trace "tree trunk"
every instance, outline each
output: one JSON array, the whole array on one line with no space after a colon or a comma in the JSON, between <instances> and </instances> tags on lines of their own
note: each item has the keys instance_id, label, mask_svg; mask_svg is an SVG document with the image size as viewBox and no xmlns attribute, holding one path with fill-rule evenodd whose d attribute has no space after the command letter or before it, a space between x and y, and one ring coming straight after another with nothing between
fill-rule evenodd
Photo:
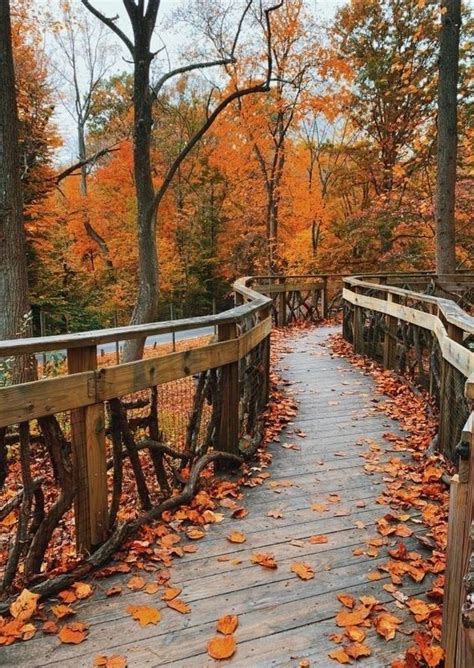
<instances>
[{"instance_id":1,"label":"tree trunk","mask_svg":"<svg viewBox=\"0 0 474 668\"><path fill-rule=\"evenodd\" d=\"M26 242L23 218L23 205L19 167L18 126L14 68L11 37L10 9L8 0L1 0L0 5L0 259L0 339L23 337L31 334L31 326L26 257ZM12 370L13 380L19 382L30 380L34 371L31 358L25 357L16 360Z\"/></svg>"},{"instance_id":2,"label":"tree trunk","mask_svg":"<svg viewBox=\"0 0 474 668\"><path fill-rule=\"evenodd\" d=\"M438 274L455 273L455 196L457 145L457 97L459 46L459 37L461 22L461 0L443 0L441 4L443 12L440 39L437 139L437 176L435 209L436 229L436 268Z\"/></svg>"},{"instance_id":3,"label":"tree trunk","mask_svg":"<svg viewBox=\"0 0 474 668\"><path fill-rule=\"evenodd\" d=\"M130 324L140 324L155 321L158 316L159 283L158 278L158 262L156 236L156 219L154 203L154 189L152 179L151 151L152 115L153 99L150 90L150 67L152 58L147 37L135 34L134 107L134 173L137 204L137 227L139 258L138 278L139 282L137 299ZM142 357L145 340L140 339L126 341L123 357L124 361L132 361Z\"/></svg>"}]
</instances>

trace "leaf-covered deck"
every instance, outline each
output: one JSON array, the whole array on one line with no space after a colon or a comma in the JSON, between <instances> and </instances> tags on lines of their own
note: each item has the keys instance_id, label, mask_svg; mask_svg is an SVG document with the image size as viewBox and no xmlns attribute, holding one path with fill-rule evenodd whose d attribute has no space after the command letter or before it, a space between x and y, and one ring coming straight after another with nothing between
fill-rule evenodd
<instances>
[{"instance_id":1,"label":"leaf-covered deck","mask_svg":"<svg viewBox=\"0 0 474 668\"><path fill-rule=\"evenodd\" d=\"M245 489L241 503L249 512L244 519L231 519L229 510L223 509L225 520L209 527L206 537L194 543L199 550L173 562L170 582L183 590L179 597L192 607L189 615L167 608L161 597L162 589L153 595L127 590L130 574L95 581L96 595L77 603L75 620L88 624L88 640L77 645L60 644L57 636L38 633L32 640L0 649L1 666L92 666L97 655L125 655L129 666L157 666L198 667L219 665L207 655L207 643L216 633L216 620L226 614L238 615L239 624L235 633L237 652L222 665L249 667L266 666L337 666L327 653L340 648L328 636L339 631L334 616L343 608L336 597L340 592L354 596L373 595L400 618L406 620L393 640L387 641L370 627L365 642L372 654L361 661L362 666L388 666L409 643L406 633L414 629L413 617L396 606L393 596L382 587L391 581L387 574L372 582L367 575L388 559L384 548L376 556L354 555L354 550L367 550L367 540L378 535L374 523L388 510L375 502L381 491L382 474L367 475L361 453L367 451L367 439L375 441L385 450L380 461L393 457L389 442L381 437L387 432L397 432L397 423L375 409L380 396L375 394L373 380L346 360L331 355L324 342L331 329L321 328L294 333L291 352L284 354L280 366L300 406L296 419L281 433L280 442L270 446L274 459L264 484ZM129 604L155 606L161 610L161 621L156 625L141 626L126 612ZM271 552L279 566L272 570L251 562L251 555ZM314 569L314 579L302 580L290 568L300 561ZM421 583L405 583L400 591L414 596L429 589L426 579ZM245 533L246 543L231 543L225 538L233 531ZM121 595L107 598L104 592L114 584L124 587ZM424 550L414 536L403 539L408 549ZM310 542L311 536L327 535L327 543ZM153 573L140 572L146 581L154 581Z\"/></svg>"}]
</instances>

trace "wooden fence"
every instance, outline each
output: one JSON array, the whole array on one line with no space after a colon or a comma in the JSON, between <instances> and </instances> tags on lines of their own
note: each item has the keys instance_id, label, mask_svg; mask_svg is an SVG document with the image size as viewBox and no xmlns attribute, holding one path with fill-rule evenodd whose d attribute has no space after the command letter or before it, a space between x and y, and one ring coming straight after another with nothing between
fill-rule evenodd
<instances>
[{"instance_id":1,"label":"wooden fence","mask_svg":"<svg viewBox=\"0 0 474 668\"><path fill-rule=\"evenodd\" d=\"M234 284L236 307L218 315L58 336L0 341L0 360L23 355L37 356L52 351L64 351L68 362L52 370L58 375L0 388L0 488L3 504L0 508L0 542L7 560L3 565L2 592L6 592L16 583L39 582L59 567L60 537L66 532L77 550L97 565L108 549L112 550L140 518L155 518L205 463L215 460L218 466L234 465L254 453L262 437L264 412L269 394L270 337L274 300L251 287L256 279L242 278ZM113 364L114 355L102 357L96 353L106 344L136 338L184 332L211 327L216 334L179 344L176 352L163 351L162 347L148 350L143 361ZM324 293L322 278L283 279L276 279L280 289L288 295L288 316L277 316L281 322L318 318ZM75 554L68 561L74 566ZM297 299L300 308L291 306ZM134 489L132 497L124 492Z\"/></svg>"},{"instance_id":2,"label":"wooden fence","mask_svg":"<svg viewBox=\"0 0 474 668\"><path fill-rule=\"evenodd\" d=\"M393 369L409 376L418 384L425 386L437 400L440 412L440 425L436 447L457 464L459 472L451 478L442 640L446 653L446 668L469 668L474 665L474 411L474 318L456 303L438 295L446 294L454 298L468 309L472 308L474 277L468 274L442 277L422 275L353 277L344 279L343 297L344 303L343 333L346 339L352 343L355 351L380 360L386 369Z\"/></svg>"}]
</instances>

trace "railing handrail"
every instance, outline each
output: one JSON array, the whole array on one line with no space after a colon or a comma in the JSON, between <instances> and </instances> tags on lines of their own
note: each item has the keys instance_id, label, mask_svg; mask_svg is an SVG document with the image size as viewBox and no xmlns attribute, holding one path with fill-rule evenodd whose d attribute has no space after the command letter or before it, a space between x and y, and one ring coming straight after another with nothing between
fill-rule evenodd
<instances>
[{"instance_id":1,"label":"railing handrail","mask_svg":"<svg viewBox=\"0 0 474 668\"><path fill-rule=\"evenodd\" d=\"M438 278L434 272L388 273L378 273L350 276L343 274L326 273L317 274L271 275L248 276L237 279L233 285L234 291L244 297L245 303L222 312L218 314L135 325L101 329L67 334L12 339L0 341L0 358L12 355L31 354L64 349L77 348L157 335L181 332L196 329L240 322L247 317L272 303L272 299L253 289L250 284L263 280L307 280L338 278L351 285L373 289L375 284L378 289L400 295L416 297L438 305L446 320L470 333L474 333L474 319L452 301L402 289L395 286L372 283L366 279L375 278ZM442 278L470 277L470 272L465 271L459 274L446 276ZM285 290L284 283L280 289Z\"/></svg>"},{"instance_id":2,"label":"railing handrail","mask_svg":"<svg viewBox=\"0 0 474 668\"><path fill-rule=\"evenodd\" d=\"M416 299L424 302L428 304L435 304L447 322L461 329L466 333L470 334L474 334L474 318L467 313L452 300L422 293L389 285L367 281L367 275L345 277L344 282L352 287L356 287L374 290L399 296Z\"/></svg>"}]
</instances>

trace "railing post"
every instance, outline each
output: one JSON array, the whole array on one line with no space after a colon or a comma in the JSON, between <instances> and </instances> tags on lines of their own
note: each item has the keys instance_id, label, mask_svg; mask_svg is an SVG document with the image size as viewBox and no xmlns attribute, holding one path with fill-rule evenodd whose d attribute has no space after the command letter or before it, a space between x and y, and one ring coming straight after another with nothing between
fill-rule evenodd
<instances>
[{"instance_id":1,"label":"railing post","mask_svg":"<svg viewBox=\"0 0 474 668\"><path fill-rule=\"evenodd\" d=\"M396 352L397 342L398 318L387 314L386 319L386 329L383 350L383 365L385 369L394 369L396 365ZM389 292L386 294L387 298L387 303L398 303L398 297L392 293Z\"/></svg>"},{"instance_id":2,"label":"railing post","mask_svg":"<svg viewBox=\"0 0 474 668\"><path fill-rule=\"evenodd\" d=\"M74 505L77 549L82 552L88 552L106 539L108 510L107 503L106 453L105 442L105 419L103 402L71 411L71 436L74 480L76 491ZM69 374L97 369L96 346L87 346L82 348L72 348L67 350L68 368ZM90 388L90 392L96 394L96 385Z\"/></svg>"},{"instance_id":3,"label":"railing post","mask_svg":"<svg viewBox=\"0 0 474 668\"><path fill-rule=\"evenodd\" d=\"M262 408L264 408L268 403L270 395L270 369L271 363L270 359L271 355L271 333L262 342L263 381L262 388ZM262 312L262 320L264 320L271 315L271 311L269 308L265 308Z\"/></svg>"},{"instance_id":4,"label":"railing post","mask_svg":"<svg viewBox=\"0 0 474 668\"><path fill-rule=\"evenodd\" d=\"M469 574L471 551L471 531L473 516L472 508L474 501L473 489L474 481L474 414L471 414L464 428L461 442L456 451L459 456L459 473L451 477L449 508L447 545L447 562L445 576L445 595L443 603L443 618L441 643L446 653L445 660L446 666L452 666L456 668L467 668L473 664L468 657L472 651L469 634L465 633L462 624L466 622L465 615L461 614L464 600L473 585L469 581ZM468 578L463 580L467 574Z\"/></svg>"},{"instance_id":5,"label":"railing post","mask_svg":"<svg viewBox=\"0 0 474 668\"><path fill-rule=\"evenodd\" d=\"M321 302L322 316L325 321L328 317L328 277L324 275L323 280L323 287L321 293Z\"/></svg>"},{"instance_id":6,"label":"railing post","mask_svg":"<svg viewBox=\"0 0 474 668\"><path fill-rule=\"evenodd\" d=\"M286 299L286 293L283 289L278 295L278 307L277 311L278 315L278 327L285 327L287 323L286 310L287 310ZM281 277L278 282L281 284L285 284L285 277Z\"/></svg>"},{"instance_id":7,"label":"railing post","mask_svg":"<svg viewBox=\"0 0 474 668\"><path fill-rule=\"evenodd\" d=\"M353 344L354 352L358 354L364 354L365 351L364 346L364 333L363 310L360 306L354 304L353 314ZM359 289L356 287L352 287L354 293L359 293Z\"/></svg>"},{"instance_id":8,"label":"railing post","mask_svg":"<svg viewBox=\"0 0 474 668\"><path fill-rule=\"evenodd\" d=\"M438 448L441 452L445 452L453 437L450 426L450 419L452 415L452 370L450 364L443 356L441 370L439 408L440 412L440 417L438 439ZM447 332L449 337L454 341L462 344L463 338L463 331L451 323L447 323Z\"/></svg>"},{"instance_id":9,"label":"railing post","mask_svg":"<svg viewBox=\"0 0 474 668\"><path fill-rule=\"evenodd\" d=\"M239 404L240 400L239 381L239 362L237 361L226 365L221 368L221 408L218 444L219 450L224 452L239 455ZM237 327L235 323L218 325L218 341L225 341L237 338Z\"/></svg>"}]
</instances>

